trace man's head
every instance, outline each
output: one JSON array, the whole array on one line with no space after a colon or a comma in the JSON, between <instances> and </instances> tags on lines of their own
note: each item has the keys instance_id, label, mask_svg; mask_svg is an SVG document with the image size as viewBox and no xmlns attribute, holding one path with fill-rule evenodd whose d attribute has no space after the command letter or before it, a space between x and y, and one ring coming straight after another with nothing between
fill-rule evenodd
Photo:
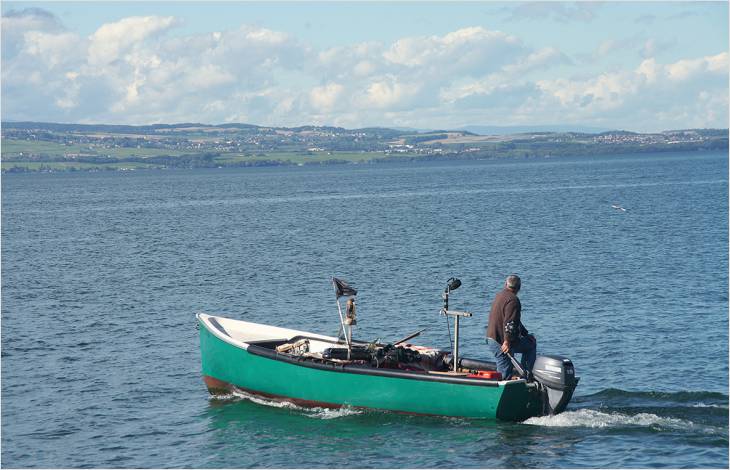
<instances>
[{"instance_id":1,"label":"man's head","mask_svg":"<svg viewBox=\"0 0 730 470\"><path fill-rule=\"evenodd\" d=\"M505 282L505 287L511 290L515 293L516 293L520 290L521 286L521 281L520 277L514 274L510 274L507 278Z\"/></svg>"}]
</instances>

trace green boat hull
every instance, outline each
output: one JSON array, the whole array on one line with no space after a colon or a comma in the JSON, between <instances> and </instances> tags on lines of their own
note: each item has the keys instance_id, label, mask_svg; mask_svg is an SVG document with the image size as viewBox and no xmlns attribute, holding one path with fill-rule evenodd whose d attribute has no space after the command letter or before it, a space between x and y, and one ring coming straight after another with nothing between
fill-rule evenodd
<instances>
[{"instance_id":1,"label":"green boat hull","mask_svg":"<svg viewBox=\"0 0 730 470\"><path fill-rule=\"evenodd\" d=\"M314 367L303 361L288 361L255 352L253 346L243 347L224 340L209 330L207 325L200 321L200 334L202 373L211 393L225 393L235 388L270 398L288 401L305 406L367 408L417 414L519 421L542 414L542 403L540 393L535 387L521 380L500 382L475 379L456 379L419 373L404 373L394 376L375 371L369 372L336 365Z\"/></svg>"}]
</instances>

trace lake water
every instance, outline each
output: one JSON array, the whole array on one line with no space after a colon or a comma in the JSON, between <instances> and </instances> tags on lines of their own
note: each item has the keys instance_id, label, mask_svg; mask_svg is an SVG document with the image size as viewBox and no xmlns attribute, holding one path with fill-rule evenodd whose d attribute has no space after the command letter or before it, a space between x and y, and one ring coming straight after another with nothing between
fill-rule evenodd
<instances>
[{"instance_id":1,"label":"lake water","mask_svg":"<svg viewBox=\"0 0 730 470\"><path fill-rule=\"evenodd\" d=\"M411 467L728 467L728 156L723 153L677 153L656 155L215 170L3 175L2 189L2 465L6 467ZM519 423L409 416L375 411L306 409L278 405L242 395L213 400L202 383L195 311L335 335L338 319L330 279L334 274L359 289L357 338L393 340L427 327L416 343L449 348L445 319L438 315L446 279L458 275L464 284L451 295L451 308L472 310L475 316L462 322L461 351L467 357L488 358L483 338L489 303L508 273L522 275L523 322L538 337L538 352L570 356L582 381L566 413Z\"/></svg>"}]
</instances>

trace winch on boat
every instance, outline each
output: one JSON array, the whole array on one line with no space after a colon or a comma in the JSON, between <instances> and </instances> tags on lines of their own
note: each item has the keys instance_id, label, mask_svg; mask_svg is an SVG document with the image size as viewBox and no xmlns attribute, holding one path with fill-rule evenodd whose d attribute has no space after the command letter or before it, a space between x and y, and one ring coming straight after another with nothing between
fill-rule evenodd
<instances>
[{"instance_id":1,"label":"winch on boat","mask_svg":"<svg viewBox=\"0 0 730 470\"><path fill-rule=\"evenodd\" d=\"M234 389L307 406L339 407L344 406L381 409L408 413L521 420L534 416L563 412L578 382L571 360L558 356L539 356L531 373L516 366L523 378L507 380L499 375L494 362L459 357L459 341L460 319L472 317L471 313L449 309L449 295L462 284L457 278L450 279L444 292L441 314L454 319L454 336L451 351L415 345L409 342L424 330L418 331L392 343L357 341L351 335L357 322L355 312L356 290L343 281L332 278L340 321L340 330L337 338L312 333L201 314L196 315L200 324L201 352L204 379L211 393L227 393ZM340 302L341 298L347 298L344 315Z\"/></svg>"}]
</instances>

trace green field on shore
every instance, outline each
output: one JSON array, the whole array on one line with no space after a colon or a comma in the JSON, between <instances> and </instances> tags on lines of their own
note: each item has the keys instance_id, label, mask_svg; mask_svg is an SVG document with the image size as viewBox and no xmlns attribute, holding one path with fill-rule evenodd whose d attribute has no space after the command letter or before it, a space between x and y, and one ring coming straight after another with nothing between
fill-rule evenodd
<instances>
[{"instance_id":1,"label":"green field on shore","mask_svg":"<svg viewBox=\"0 0 730 470\"><path fill-rule=\"evenodd\" d=\"M2 159L37 155L47 158L66 158L77 155L95 156L111 158L149 157L162 155L177 156L184 154L184 152L177 150L160 149L152 148L118 147L109 148L98 145L66 144L44 141L9 139L2 139Z\"/></svg>"},{"instance_id":2,"label":"green field on shore","mask_svg":"<svg viewBox=\"0 0 730 470\"><path fill-rule=\"evenodd\" d=\"M369 161L388 157L382 152L325 152L310 154L291 152L271 152L266 154L248 155L229 153L224 153L210 159L205 167L234 167L285 164L317 164L343 162L353 163ZM186 167L185 165L169 164L155 160L155 156L176 157L167 152L161 155L149 154L145 156L137 155L124 156L118 154L109 158L107 162L95 162L80 161L76 159L66 159L62 161L7 161L5 151L1 165L3 171L52 171L144 169L178 167ZM148 162L140 161L126 161L125 159L133 156L153 160ZM132 149L114 149L118 150L134 150ZM56 158L62 158L59 154ZM195 164L189 166L201 166Z\"/></svg>"},{"instance_id":3,"label":"green field on shore","mask_svg":"<svg viewBox=\"0 0 730 470\"><path fill-rule=\"evenodd\" d=\"M64 171L70 171L77 170L81 171L96 170L148 169L153 168L158 168L160 165L144 164L146 163L113 162L102 164L79 162L72 162L2 162L1 166L3 171Z\"/></svg>"}]
</instances>

